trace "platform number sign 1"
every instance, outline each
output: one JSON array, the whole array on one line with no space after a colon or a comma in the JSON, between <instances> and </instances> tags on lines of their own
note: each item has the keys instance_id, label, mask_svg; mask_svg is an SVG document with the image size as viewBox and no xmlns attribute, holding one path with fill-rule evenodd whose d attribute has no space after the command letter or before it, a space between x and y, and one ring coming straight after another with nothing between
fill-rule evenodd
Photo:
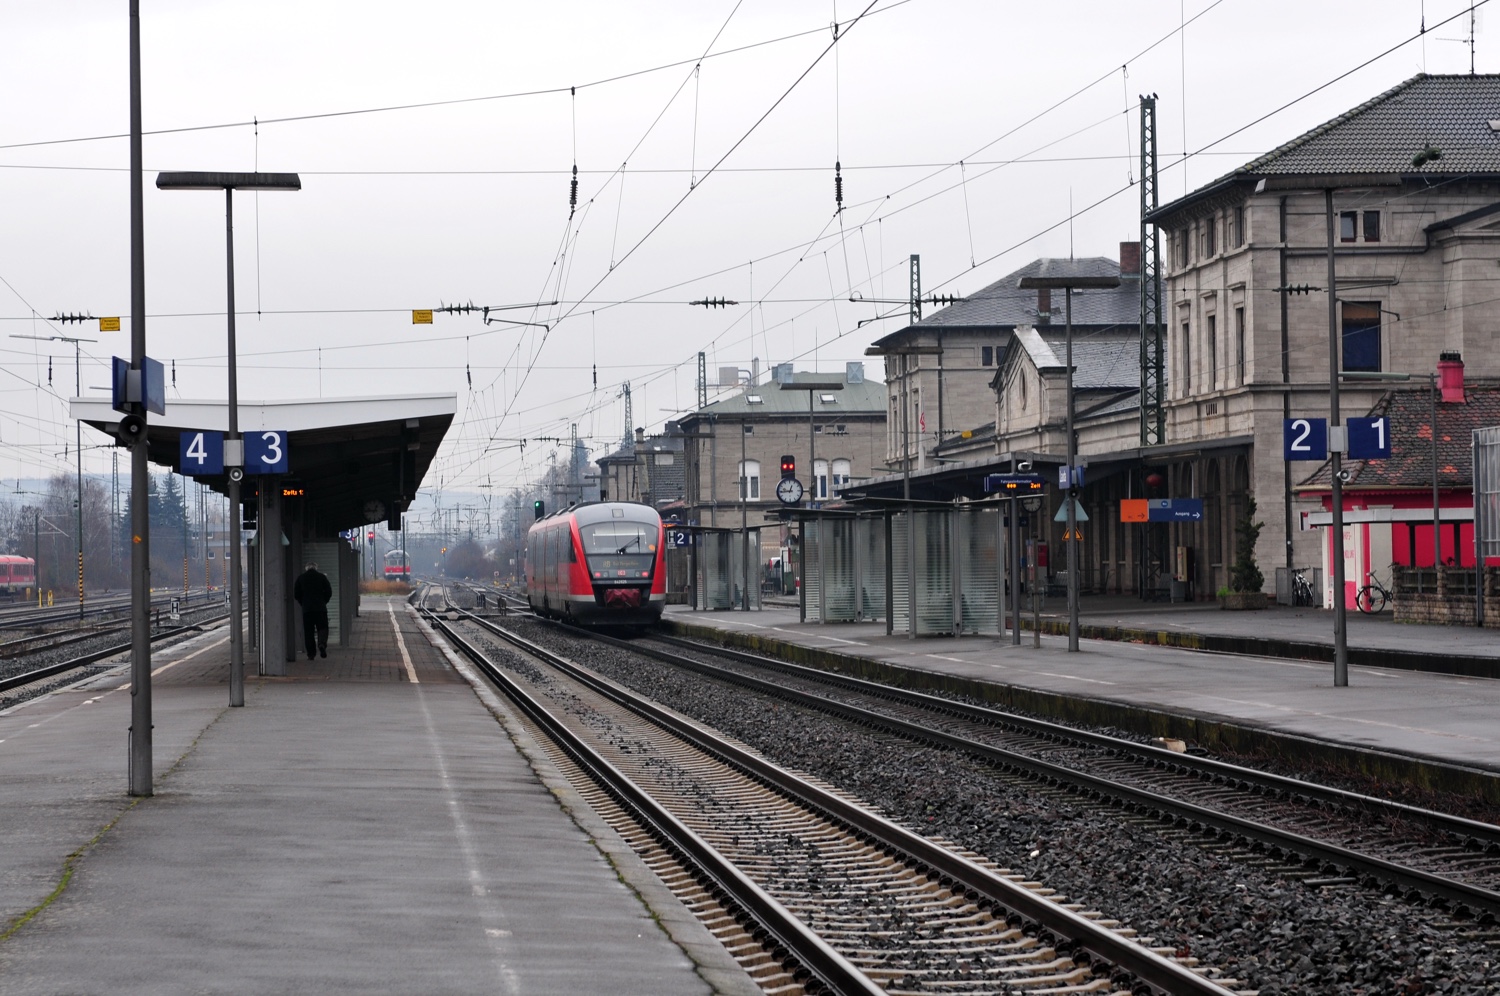
<instances>
[{"instance_id":1,"label":"platform number sign 1","mask_svg":"<svg viewBox=\"0 0 1500 996\"><path fill-rule=\"evenodd\" d=\"M184 432L180 434L180 460L179 465L183 474L187 476L209 476L221 474L223 470L223 433L201 431L199 432Z\"/></svg>"},{"instance_id":2,"label":"platform number sign 1","mask_svg":"<svg viewBox=\"0 0 1500 996\"><path fill-rule=\"evenodd\" d=\"M1391 452L1391 443L1388 418L1384 416L1377 417L1352 417L1347 420L1348 442L1348 456L1352 459L1389 459Z\"/></svg>"},{"instance_id":3,"label":"platform number sign 1","mask_svg":"<svg viewBox=\"0 0 1500 996\"><path fill-rule=\"evenodd\" d=\"M1324 418L1296 418L1283 420L1284 459L1288 461L1322 461L1327 459L1328 423Z\"/></svg>"},{"instance_id":4,"label":"platform number sign 1","mask_svg":"<svg viewBox=\"0 0 1500 996\"><path fill-rule=\"evenodd\" d=\"M286 473L289 465L287 431L251 431L244 435L245 474L279 474Z\"/></svg>"}]
</instances>

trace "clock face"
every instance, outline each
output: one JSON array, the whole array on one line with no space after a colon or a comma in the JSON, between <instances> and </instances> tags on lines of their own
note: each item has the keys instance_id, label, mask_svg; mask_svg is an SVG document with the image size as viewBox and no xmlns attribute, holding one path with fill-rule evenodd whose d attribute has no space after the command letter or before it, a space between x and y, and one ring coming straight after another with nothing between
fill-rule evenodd
<instances>
[{"instance_id":1,"label":"clock face","mask_svg":"<svg viewBox=\"0 0 1500 996\"><path fill-rule=\"evenodd\" d=\"M802 485L796 478L785 478L778 483L776 489L776 495L781 502L788 505L795 504L801 500L804 490Z\"/></svg>"},{"instance_id":2,"label":"clock face","mask_svg":"<svg viewBox=\"0 0 1500 996\"><path fill-rule=\"evenodd\" d=\"M364 503L364 513L367 520L374 521L385 517L385 506L381 501L375 500L370 500Z\"/></svg>"}]
</instances>

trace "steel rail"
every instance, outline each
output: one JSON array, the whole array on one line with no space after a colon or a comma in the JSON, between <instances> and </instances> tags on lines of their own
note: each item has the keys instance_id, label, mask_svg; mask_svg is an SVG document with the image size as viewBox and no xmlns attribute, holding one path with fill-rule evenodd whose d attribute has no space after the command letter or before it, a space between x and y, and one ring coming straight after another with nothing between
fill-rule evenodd
<instances>
[{"instance_id":1,"label":"steel rail","mask_svg":"<svg viewBox=\"0 0 1500 996\"><path fill-rule=\"evenodd\" d=\"M1373 879L1384 880L1409 893L1415 892L1500 918L1500 893L1456 881L1313 838L1154 793L964 737L780 685L773 682L662 652L633 647L626 642L600 638L680 666L839 716L864 725L881 728L920 742L936 744L1021 770L1050 783L1120 800L1124 805L1162 812L1194 829L1207 828L1284 851L1293 852L1362 874L1366 886Z\"/></svg>"},{"instance_id":2,"label":"steel rail","mask_svg":"<svg viewBox=\"0 0 1500 996\"><path fill-rule=\"evenodd\" d=\"M1226 988L1116 932L1039 895L855 803L824 792L765 759L726 742L685 721L659 705L585 669L485 619L470 616L472 622L553 665L577 681L698 747L762 780L806 806L824 813L888 848L910 856L930 868L943 879L1053 933L1162 992L1178 996L1225 996Z\"/></svg>"},{"instance_id":3,"label":"steel rail","mask_svg":"<svg viewBox=\"0 0 1500 996\"><path fill-rule=\"evenodd\" d=\"M854 691L944 713L983 724L1016 727L1042 737L1079 742L1108 750L1150 758L1157 763L1217 778L1231 779L1274 792L1332 803L1371 813L1422 822L1430 827L1500 848L1500 826L1245 767L1212 758L1192 755L960 701L724 647L713 646L653 632L648 638L689 650L719 656ZM606 642L675 663L683 658L601 634L588 634Z\"/></svg>"},{"instance_id":4,"label":"steel rail","mask_svg":"<svg viewBox=\"0 0 1500 996\"><path fill-rule=\"evenodd\" d=\"M127 642L79 657L45 666L29 672L0 680L0 692L4 692L75 669L132 649L132 644ZM160 632L151 638L153 642L191 631L202 631L203 623L197 623ZM203 622L213 622L226 617L227 615L211 617Z\"/></svg>"},{"instance_id":5,"label":"steel rail","mask_svg":"<svg viewBox=\"0 0 1500 996\"><path fill-rule=\"evenodd\" d=\"M842 996L883 996L885 990L868 978L704 840L573 733L435 613L427 612L428 622L456 644L518 707L581 766L587 775L612 794L665 843L692 860L725 896L748 912L778 944L824 984ZM555 656L526 647L525 649L551 662Z\"/></svg>"}]
</instances>

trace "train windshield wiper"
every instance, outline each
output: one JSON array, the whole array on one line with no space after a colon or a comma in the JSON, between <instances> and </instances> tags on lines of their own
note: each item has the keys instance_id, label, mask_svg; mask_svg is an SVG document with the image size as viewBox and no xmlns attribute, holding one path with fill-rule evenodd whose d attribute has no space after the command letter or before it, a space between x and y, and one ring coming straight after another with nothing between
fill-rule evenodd
<instances>
[{"instance_id":1,"label":"train windshield wiper","mask_svg":"<svg viewBox=\"0 0 1500 996\"><path fill-rule=\"evenodd\" d=\"M633 545L638 545L640 541L640 537L637 535L623 545L616 551L617 555L623 555Z\"/></svg>"}]
</instances>

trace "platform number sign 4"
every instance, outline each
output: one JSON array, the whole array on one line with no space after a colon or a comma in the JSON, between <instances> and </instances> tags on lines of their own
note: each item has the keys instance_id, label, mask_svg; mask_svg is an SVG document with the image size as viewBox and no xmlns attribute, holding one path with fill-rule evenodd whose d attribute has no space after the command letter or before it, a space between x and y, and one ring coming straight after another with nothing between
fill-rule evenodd
<instances>
[{"instance_id":1,"label":"platform number sign 4","mask_svg":"<svg viewBox=\"0 0 1500 996\"><path fill-rule=\"evenodd\" d=\"M1288 461L1322 461L1327 459L1328 423L1324 418L1296 418L1283 420L1283 435L1284 459Z\"/></svg>"},{"instance_id":2,"label":"platform number sign 4","mask_svg":"<svg viewBox=\"0 0 1500 996\"><path fill-rule=\"evenodd\" d=\"M183 474L187 476L211 476L223 473L223 433L201 431L199 432L182 432L179 437L180 444L179 465Z\"/></svg>"},{"instance_id":3,"label":"platform number sign 4","mask_svg":"<svg viewBox=\"0 0 1500 996\"><path fill-rule=\"evenodd\" d=\"M1388 417L1352 417L1347 420L1348 442L1348 456L1352 459L1389 459L1391 452L1391 442Z\"/></svg>"},{"instance_id":4,"label":"platform number sign 4","mask_svg":"<svg viewBox=\"0 0 1500 996\"><path fill-rule=\"evenodd\" d=\"M286 473L289 465L287 431L253 431L245 434L244 440L245 470L246 474L279 474Z\"/></svg>"}]
</instances>

